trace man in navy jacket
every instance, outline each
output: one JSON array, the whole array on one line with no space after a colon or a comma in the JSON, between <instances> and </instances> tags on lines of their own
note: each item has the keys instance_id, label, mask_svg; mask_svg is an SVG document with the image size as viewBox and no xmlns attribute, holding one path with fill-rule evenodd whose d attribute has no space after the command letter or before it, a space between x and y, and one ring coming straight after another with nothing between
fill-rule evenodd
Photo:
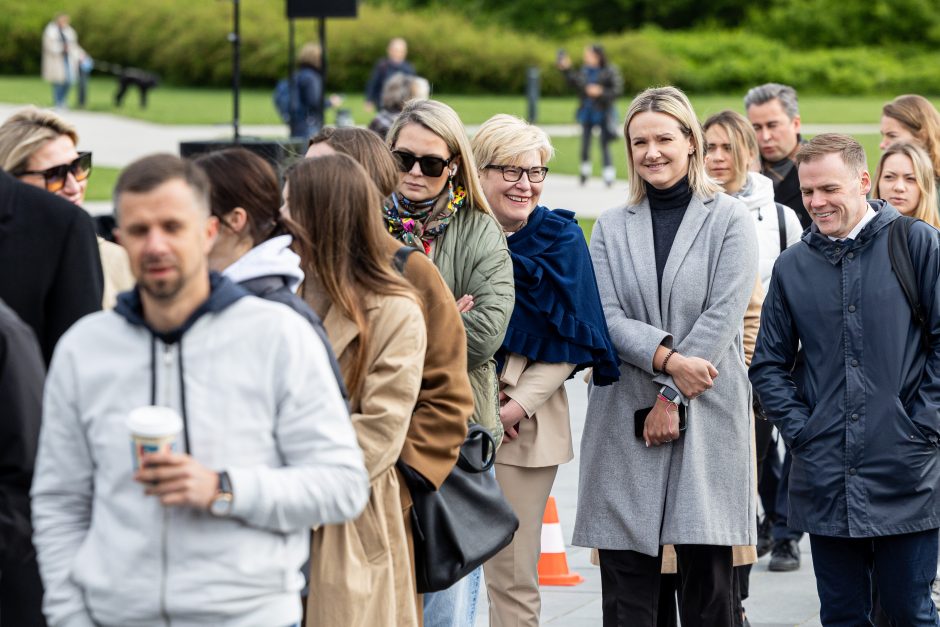
<instances>
[{"instance_id":1,"label":"man in navy jacket","mask_svg":"<svg viewBox=\"0 0 940 627\"><path fill-rule=\"evenodd\" d=\"M896 625L938 625L938 615L929 595L935 573L940 521L940 295L940 232L919 221L911 226L908 243L916 274L920 301L926 312L929 350L924 349L920 330L889 261L888 231L899 212L883 201L865 201L871 185L863 148L850 137L828 133L812 139L796 156L803 202L815 223L799 243L779 256L764 306L750 377L760 402L792 450L789 525L810 533L823 625L870 625L872 578L877 585L884 610ZM805 356L803 376L797 385L792 372L798 346L802 344Z\"/></svg>"}]
</instances>

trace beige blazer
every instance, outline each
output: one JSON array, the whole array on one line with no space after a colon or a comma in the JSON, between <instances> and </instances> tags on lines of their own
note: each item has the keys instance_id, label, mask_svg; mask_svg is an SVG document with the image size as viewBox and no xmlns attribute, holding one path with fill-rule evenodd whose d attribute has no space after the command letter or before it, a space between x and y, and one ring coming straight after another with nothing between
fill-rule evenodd
<instances>
[{"instance_id":1,"label":"beige blazer","mask_svg":"<svg viewBox=\"0 0 940 627\"><path fill-rule=\"evenodd\" d=\"M515 354L509 354L500 377L500 388L503 393L520 404L529 417L521 422L518 429L519 435L514 441L505 437L497 455L497 463L525 467L540 467L553 466L568 462L574 458L568 404L564 383L576 366L567 363L551 364L543 362L531 362L525 357Z\"/></svg>"}]
</instances>

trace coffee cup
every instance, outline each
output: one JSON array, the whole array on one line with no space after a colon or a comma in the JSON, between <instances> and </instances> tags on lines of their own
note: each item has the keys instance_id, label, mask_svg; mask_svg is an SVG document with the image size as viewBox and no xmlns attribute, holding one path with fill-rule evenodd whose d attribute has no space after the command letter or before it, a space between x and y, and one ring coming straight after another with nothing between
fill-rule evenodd
<instances>
[{"instance_id":1,"label":"coffee cup","mask_svg":"<svg viewBox=\"0 0 940 627\"><path fill-rule=\"evenodd\" d=\"M143 406L132 410L125 421L131 435L132 463L135 471L141 468L144 455L162 452L178 452L180 436L183 429L183 421L179 414L171 408L158 406Z\"/></svg>"}]
</instances>

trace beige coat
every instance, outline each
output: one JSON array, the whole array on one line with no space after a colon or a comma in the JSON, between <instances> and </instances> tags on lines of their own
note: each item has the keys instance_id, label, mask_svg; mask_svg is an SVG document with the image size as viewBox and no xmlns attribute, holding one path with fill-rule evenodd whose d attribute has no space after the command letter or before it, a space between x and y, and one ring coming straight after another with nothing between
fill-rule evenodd
<instances>
[{"instance_id":1,"label":"beige coat","mask_svg":"<svg viewBox=\"0 0 940 627\"><path fill-rule=\"evenodd\" d=\"M67 49L63 42L56 21L51 21L44 29L42 39L42 47L41 70L43 80L55 84L78 81L79 64L86 52L79 46L76 32L70 25L63 29L67 44ZM68 65L71 76L66 73L66 51L67 53Z\"/></svg>"},{"instance_id":2,"label":"beige coat","mask_svg":"<svg viewBox=\"0 0 940 627\"><path fill-rule=\"evenodd\" d=\"M104 288L102 302L102 309L112 309L116 303L117 295L122 292L130 290L135 286L135 279L130 268L128 255L124 248L114 243L99 237L97 238L104 279Z\"/></svg>"},{"instance_id":3,"label":"beige coat","mask_svg":"<svg viewBox=\"0 0 940 627\"><path fill-rule=\"evenodd\" d=\"M311 570L306 625L313 627L348 627L354 625L409 627L418 623L414 591L413 571L408 552L399 483L395 465L403 447L420 386L426 346L426 333L421 309L411 297L383 296L367 298L369 329L366 376L360 393L351 392L351 415L370 479L371 497L360 518L343 525L328 525L315 530L311 550ZM323 322L344 376L348 374L358 343L358 329L352 321L330 306Z\"/></svg>"},{"instance_id":4,"label":"beige coat","mask_svg":"<svg viewBox=\"0 0 940 627\"><path fill-rule=\"evenodd\" d=\"M500 379L501 391L520 404L529 417L521 422L517 430L519 434L513 441L505 437L497 455L497 463L523 467L543 467L560 465L573 459L573 452L568 401L564 384L574 367L571 363L552 364L541 362L531 362L526 358L517 354L510 354L506 359Z\"/></svg>"}]
</instances>

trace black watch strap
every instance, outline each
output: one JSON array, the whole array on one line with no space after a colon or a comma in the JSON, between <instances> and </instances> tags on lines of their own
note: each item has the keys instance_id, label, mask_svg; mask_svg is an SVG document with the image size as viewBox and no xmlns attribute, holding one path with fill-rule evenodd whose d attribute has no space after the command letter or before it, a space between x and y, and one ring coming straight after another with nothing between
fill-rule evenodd
<instances>
[{"instance_id":1,"label":"black watch strap","mask_svg":"<svg viewBox=\"0 0 940 627\"><path fill-rule=\"evenodd\" d=\"M219 481L219 492L225 494L233 495L233 491L231 481L227 471L222 471L218 473Z\"/></svg>"}]
</instances>

